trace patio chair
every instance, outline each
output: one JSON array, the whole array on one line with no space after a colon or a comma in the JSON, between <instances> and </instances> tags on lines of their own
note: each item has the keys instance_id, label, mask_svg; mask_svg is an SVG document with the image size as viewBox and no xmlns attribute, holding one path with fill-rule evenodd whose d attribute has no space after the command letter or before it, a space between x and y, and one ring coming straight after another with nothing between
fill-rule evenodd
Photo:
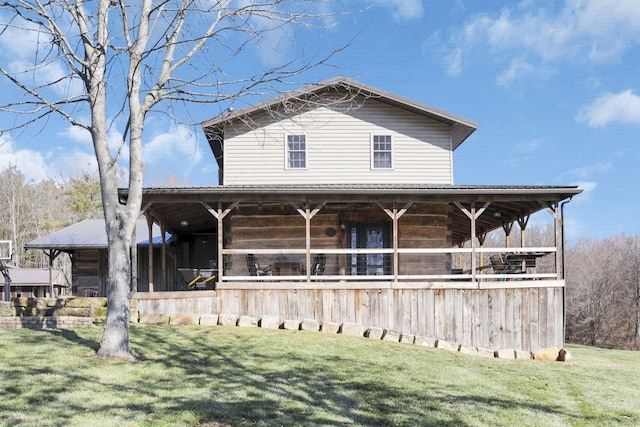
<instances>
[{"instance_id":1,"label":"patio chair","mask_svg":"<svg viewBox=\"0 0 640 427\"><path fill-rule=\"evenodd\" d=\"M316 256L315 255L312 265L311 271L311 275L321 275L324 273L326 262L326 255L320 254ZM306 274L306 270L305 266L301 262L300 266L300 270L304 276Z\"/></svg>"},{"instance_id":2,"label":"patio chair","mask_svg":"<svg viewBox=\"0 0 640 427\"><path fill-rule=\"evenodd\" d=\"M496 274L517 274L524 273L521 263L515 263L511 262L502 254L495 254L490 257L491 266Z\"/></svg>"},{"instance_id":3,"label":"patio chair","mask_svg":"<svg viewBox=\"0 0 640 427\"><path fill-rule=\"evenodd\" d=\"M261 268L257 259L255 255L251 254L246 254L246 261L249 272L251 276L258 276L271 275L272 269L271 265Z\"/></svg>"},{"instance_id":4,"label":"patio chair","mask_svg":"<svg viewBox=\"0 0 640 427\"><path fill-rule=\"evenodd\" d=\"M322 254L318 254L314 259L311 271L311 275L322 275L324 272L325 267L326 263L326 255Z\"/></svg>"}]
</instances>

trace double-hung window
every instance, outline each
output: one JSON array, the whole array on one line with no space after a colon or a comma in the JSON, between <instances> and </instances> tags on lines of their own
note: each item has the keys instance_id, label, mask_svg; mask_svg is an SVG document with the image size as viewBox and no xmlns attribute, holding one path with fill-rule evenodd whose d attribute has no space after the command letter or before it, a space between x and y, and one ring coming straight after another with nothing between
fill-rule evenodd
<instances>
[{"instance_id":1,"label":"double-hung window","mask_svg":"<svg viewBox=\"0 0 640 427\"><path fill-rule=\"evenodd\" d=\"M306 136L302 134L291 134L287 136L287 142L286 146L287 150L287 169L298 169L307 167L306 150Z\"/></svg>"},{"instance_id":2,"label":"double-hung window","mask_svg":"<svg viewBox=\"0 0 640 427\"><path fill-rule=\"evenodd\" d=\"M391 135L372 135L372 169L390 169L393 167L392 158L392 140Z\"/></svg>"}]
</instances>

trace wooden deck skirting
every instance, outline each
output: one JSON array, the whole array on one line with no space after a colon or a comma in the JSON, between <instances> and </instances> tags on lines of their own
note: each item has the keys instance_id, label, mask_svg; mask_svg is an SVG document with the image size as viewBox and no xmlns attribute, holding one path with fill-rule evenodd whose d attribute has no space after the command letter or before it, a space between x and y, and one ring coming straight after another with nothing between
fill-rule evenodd
<instances>
[{"instance_id":1,"label":"wooden deck skirting","mask_svg":"<svg viewBox=\"0 0 640 427\"><path fill-rule=\"evenodd\" d=\"M562 348L564 343L563 306L564 281L507 281L479 283L459 283L443 282L442 287L415 286L393 287L391 282L346 283L323 283L310 289L301 288L306 283L247 283L223 284L215 291L198 291L147 293L136 293L131 304L139 314L229 314L259 318L271 316L279 319L301 321L309 319L322 323L328 322L337 324L354 323L366 328L373 327L398 331L403 334L430 337L471 347L494 349L510 348L531 351L547 347Z\"/></svg>"}]
</instances>

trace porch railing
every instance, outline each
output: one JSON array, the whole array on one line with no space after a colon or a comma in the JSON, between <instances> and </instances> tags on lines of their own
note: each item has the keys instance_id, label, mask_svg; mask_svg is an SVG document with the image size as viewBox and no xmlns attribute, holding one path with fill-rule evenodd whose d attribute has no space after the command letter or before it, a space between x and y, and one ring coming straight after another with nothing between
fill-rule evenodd
<instances>
[{"instance_id":1,"label":"porch railing","mask_svg":"<svg viewBox=\"0 0 640 427\"><path fill-rule=\"evenodd\" d=\"M262 282L281 281L437 281L462 281L545 280L556 280L560 278L556 266L556 247L495 247L491 248L400 248L395 250L391 248L381 248L309 249L227 249L223 249L223 268L219 277L219 282L258 281ZM253 255L258 261L260 272L251 274L246 262L247 255ZM314 262L320 255L326 259L321 275L313 272ZM503 267L501 268L496 257L500 257Z\"/></svg>"}]
</instances>

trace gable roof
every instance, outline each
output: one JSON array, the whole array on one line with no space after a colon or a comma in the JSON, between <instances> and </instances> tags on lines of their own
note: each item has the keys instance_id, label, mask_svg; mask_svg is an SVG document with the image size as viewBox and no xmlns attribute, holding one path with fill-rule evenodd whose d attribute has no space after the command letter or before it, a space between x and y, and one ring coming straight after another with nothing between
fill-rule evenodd
<instances>
[{"instance_id":1,"label":"gable roof","mask_svg":"<svg viewBox=\"0 0 640 427\"><path fill-rule=\"evenodd\" d=\"M12 287L33 287L31 286L42 287L49 286L50 276L49 269L25 268L21 268L13 266L7 266L8 273L10 278ZM69 283L61 270L55 269L52 276L54 285L68 287Z\"/></svg>"},{"instance_id":2,"label":"gable roof","mask_svg":"<svg viewBox=\"0 0 640 427\"><path fill-rule=\"evenodd\" d=\"M289 104L293 101L301 101L320 94L332 92L344 91L374 99L378 101L451 126L452 147L453 151L477 129L477 123L459 116L441 110L356 81L345 77L341 76L315 84L309 85L299 90L286 93L281 96L266 100L249 107L222 114L202 123L202 127L212 150L219 165L222 165L224 137L224 125L272 110L282 105Z\"/></svg>"},{"instance_id":3,"label":"gable roof","mask_svg":"<svg viewBox=\"0 0 640 427\"><path fill-rule=\"evenodd\" d=\"M102 249L107 248L107 238L104 219L87 219L55 232L29 242L25 244L25 249L58 249L64 251L80 249ZM148 228L146 219L138 219L136 226L136 243L139 245L148 245ZM161 243L161 232L158 225L153 224L152 232L154 245Z\"/></svg>"}]
</instances>

